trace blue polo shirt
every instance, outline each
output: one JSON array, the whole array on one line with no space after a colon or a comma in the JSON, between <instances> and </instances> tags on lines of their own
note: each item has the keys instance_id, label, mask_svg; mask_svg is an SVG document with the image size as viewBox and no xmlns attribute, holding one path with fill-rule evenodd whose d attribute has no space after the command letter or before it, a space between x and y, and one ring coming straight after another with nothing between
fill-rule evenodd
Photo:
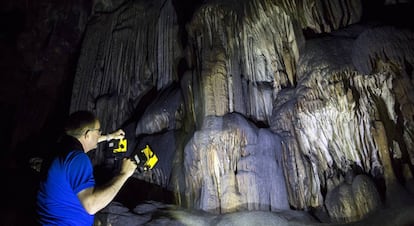
<instances>
[{"instance_id":1,"label":"blue polo shirt","mask_svg":"<svg viewBox=\"0 0 414 226\"><path fill-rule=\"evenodd\" d=\"M78 148L59 155L51 161L50 165L43 181L41 181L37 197L37 210L39 223L43 225L93 225L94 215L88 214L82 205L77 195L81 190L95 186L95 180L93 174L93 167L88 155L81 149Z\"/></svg>"}]
</instances>

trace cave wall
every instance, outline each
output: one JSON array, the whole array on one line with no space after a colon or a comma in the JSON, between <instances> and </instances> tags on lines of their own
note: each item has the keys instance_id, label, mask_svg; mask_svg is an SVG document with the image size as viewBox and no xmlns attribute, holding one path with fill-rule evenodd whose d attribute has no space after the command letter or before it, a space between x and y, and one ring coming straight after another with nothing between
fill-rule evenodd
<instances>
[{"instance_id":1,"label":"cave wall","mask_svg":"<svg viewBox=\"0 0 414 226\"><path fill-rule=\"evenodd\" d=\"M135 136L139 139L175 131L177 135L163 138L174 140L175 147L163 146L159 152L173 152L175 157L171 161L172 171L158 173L177 195L177 203L187 207L222 213L245 209L252 210L299 209L303 210L320 209L333 220L342 221L357 220L385 203L391 205L399 200L392 194L409 192L412 185L412 86L413 44L411 31L382 25L356 24L362 19L363 4L359 1L323 1L295 2L257 0L249 1L209 1L197 8L186 28L189 41L181 46L178 38L177 17L171 2L153 2L151 6L143 2L126 3L109 14L97 15L88 25L74 84L71 110L86 108L96 111L106 124L106 129L115 129L131 118L136 118ZM154 96L156 100L147 105L145 94ZM303 30L314 32L315 37L307 39ZM184 64L187 70L177 71L178 64ZM164 95L165 90L175 90L173 95Z\"/></svg>"},{"instance_id":2,"label":"cave wall","mask_svg":"<svg viewBox=\"0 0 414 226\"><path fill-rule=\"evenodd\" d=\"M91 1L68 1L54 2L47 0L32 2L21 0L15 1L2 1L0 12L1 17L0 46L1 87L0 96L0 104L2 112L1 127L2 134L1 145L5 148L1 153L7 161L14 161L7 156L13 156L18 162L22 162L29 157L41 153L46 153L44 144L55 139L61 125L68 112L72 89L72 85L80 47L88 19L92 9Z\"/></svg>"},{"instance_id":3,"label":"cave wall","mask_svg":"<svg viewBox=\"0 0 414 226\"><path fill-rule=\"evenodd\" d=\"M149 143L161 159L154 171L139 175L140 179L163 186L176 194L176 202L183 206L218 213L234 212L240 210L264 210L291 209L320 211L332 221L345 222L357 220L384 205L395 206L408 201L405 197L414 191L412 176L414 160L413 141L413 29L389 24L364 22L366 7L381 3L351 0L337 1L275 1L261 0L196 2L192 13L184 12L189 6L178 5L178 1L127 1L117 0L79 4L67 2L41 15L57 15L43 20L41 32L21 35L22 52L33 52L25 56L30 76L20 76L31 88L20 94L18 104L8 100L7 95L2 95L2 107L14 106L18 123L5 123L9 128L14 126L11 147L44 129L55 113L85 109L94 111L100 118L105 132L120 128L126 129L137 150ZM90 156L97 165L104 162L105 154L101 148ZM71 83L74 76L70 94L70 106L62 107L67 83ZM52 46L30 45L29 40L39 34L45 35L35 39ZM65 70L71 62L80 53L75 71ZM29 131L23 124L32 124ZM14 89L17 83L9 82ZM189 20L183 25L184 18Z\"/></svg>"}]
</instances>

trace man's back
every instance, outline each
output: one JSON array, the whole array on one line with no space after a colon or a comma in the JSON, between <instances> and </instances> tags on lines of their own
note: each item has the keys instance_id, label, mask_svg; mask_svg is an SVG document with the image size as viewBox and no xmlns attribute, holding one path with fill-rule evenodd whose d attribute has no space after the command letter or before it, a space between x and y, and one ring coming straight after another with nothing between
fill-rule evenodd
<instances>
[{"instance_id":1,"label":"man's back","mask_svg":"<svg viewBox=\"0 0 414 226\"><path fill-rule=\"evenodd\" d=\"M37 196L37 210L39 222L44 225L50 224L57 225L92 225L94 216L87 213L76 194L86 188L93 187L95 183L92 166L89 158L74 140L75 145L70 145L71 148L66 147L67 151L61 152L47 165L47 172L42 179Z\"/></svg>"}]
</instances>

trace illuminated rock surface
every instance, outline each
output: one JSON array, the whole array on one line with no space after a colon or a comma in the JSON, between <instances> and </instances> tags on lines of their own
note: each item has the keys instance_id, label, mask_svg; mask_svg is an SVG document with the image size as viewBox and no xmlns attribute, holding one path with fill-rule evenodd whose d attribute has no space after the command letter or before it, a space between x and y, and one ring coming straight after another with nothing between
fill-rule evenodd
<instances>
[{"instance_id":1,"label":"illuminated rock surface","mask_svg":"<svg viewBox=\"0 0 414 226\"><path fill-rule=\"evenodd\" d=\"M178 205L218 214L231 213L244 210L317 210L332 222L345 222L356 221L382 207L413 202L393 197L413 192L403 185L412 183L412 172L413 164L412 72L414 45L413 32L392 27L356 24L361 18L362 6L358 1L311 2L258 1L213 1L204 3L196 10L187 26L188 44L182 47L177 37L178 25L174 9L169 1L162 5L156 1L151 7L139 2L127 3L110 14L98 16L88 25L73 89L72 110L85 108L96 109L102 119L112 122L107 129L115 129L121 123L134 116L134 111L147 107L142 117L138 120L134 135L147 137L168 131L178 131L182 135L167 138L174 140L175 147L163 147L160 152L175 150L174 159L163 160L172 162L171 174L160 173L147 176L153 178L160 174L177 197ZM153 88L159 95L150 106L142 106L142 97ZM181 76L173 70L179 57L185 57L188 68ZM304 35L301 29L310 29L315 33L330 32L308 40ZM166 95L162 91L178 85L180 89ZM123 110L107 111L109 106Z\"/></svg>"},{"instance_id":2,"label":"illuminated rock surface","mask_svg":"<svg viewBox=\"0 0 414 226\"><path fill-rule=\"evenodd\" d=\"M86 20L86 6L65 11L68 18L72 18L70 26L56 15L57 30L38 39L55 47L43 52L42 46L28 42L35 36L29 31L19 38L20 49L31 54L24 55L31 79L15 78L33 83L28 92L15 92L24 99L16 104L10 100L9 88L4 93L5 107L17 105L16 127L12 130L12 148L43 127L54 108L58 108L64 84L73 80L62 65L68 65L72 56L78 58L70 94L70 111L85 109L97 112L105 132L124 127L130 137L129 154L149 144L161 160L154 170L134 175L140 183L131 182L113 204L97 214L96 225L316 225L321 222L339 225L352 221L354 225L409 225L414 223L412 214L414 203L414 91L413 87L414 49L414 28L362 21L367 3L354 0L316 1L252 0L200 1L190 6L178 5L177 1L94 1L91 17ZM100 148L90 156L96 165L104 165L106 154ZM167 192L173 194L161 202L140 203L143 195L148 199ZM66 26L74 28L71 36L64 32ZM31 131L24 126L30 121L35 121ZM48 27L49 22L43 21L40 26ZM47 99L39 103L37 97ZM75 50L79 44L79 57ZM187 20L183 25L184 11Z\"/></svg>"}]
</instances>

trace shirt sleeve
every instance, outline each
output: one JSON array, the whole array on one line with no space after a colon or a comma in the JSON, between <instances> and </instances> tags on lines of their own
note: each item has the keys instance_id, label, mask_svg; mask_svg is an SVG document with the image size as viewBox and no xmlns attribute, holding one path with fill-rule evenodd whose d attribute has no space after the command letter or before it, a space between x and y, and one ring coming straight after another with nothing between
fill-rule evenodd
<instances>
[{"instance_id":1,"label":"shirt sleeve","mask_svg":"<svg viewBox=\"0 0 414 226\"><path fill-rule=\"evenodd\" d=\"M67 176L68 174L68 180L75 194L76 194L83 190L87 188L94 187L95 185L95 181L93 173L93 167L91 162L88 156L84 152L80 151L79 152L75 152L67 157L68 165Z\"/></svg>"}]
</instances>

